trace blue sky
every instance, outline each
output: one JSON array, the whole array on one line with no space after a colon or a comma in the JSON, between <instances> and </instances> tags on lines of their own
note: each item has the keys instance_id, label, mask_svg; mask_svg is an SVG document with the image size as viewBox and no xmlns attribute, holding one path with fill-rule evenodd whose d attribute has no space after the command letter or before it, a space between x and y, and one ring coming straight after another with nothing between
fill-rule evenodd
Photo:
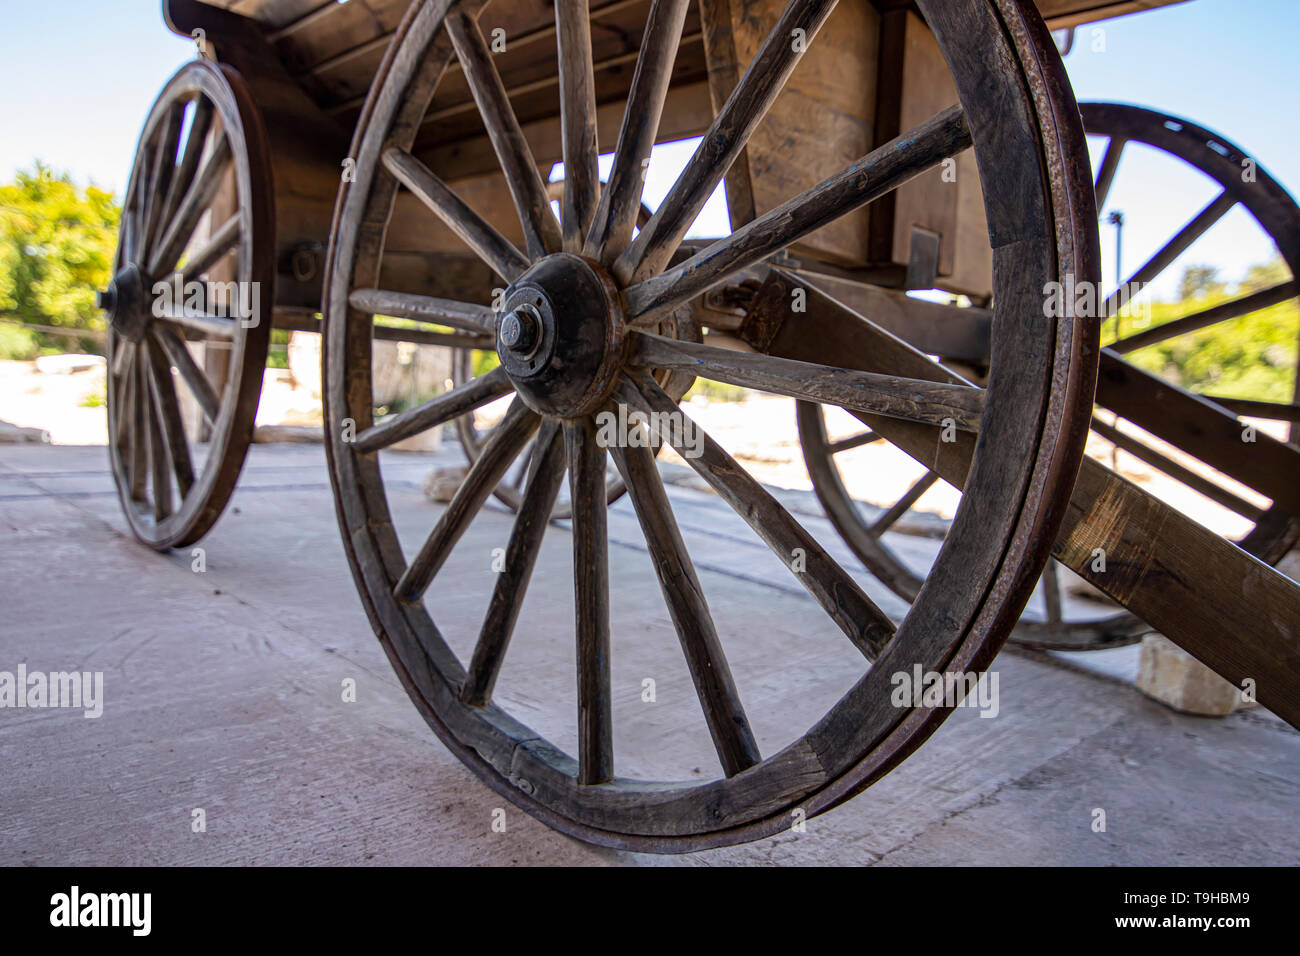
<instances>
[{"instance_id":1,"label":"blue sky","mask_svg":"<svg viewBox=\"0 0 1300 956\"><path fill-rule=\"evenodd\" d=\"M125 182L139 129L149 105L168 76L194 53L192 44L171 34L162 23L159 0L0 0L4 29L0 34L0 178L40 158L78 178L120 191ZM1295 195L1300 187L1300 0L1192 0L1188 3L1096 24L1105 31L1105 52L1093 52L1092 24L1081 28L1067 64L1078 98L1134 102L1191 119L1242 145ZM1117 179L1112 206L1126 211L1125 272L1132 270L1198 209L1209 188L1159 162L1139 157ZM1191 250L1183 260L1218 264L1229 279L1269 253L1249 218L1238 211ZM1113 272L1113 228L1102 228L1106 269ZM1165 294L1181 270L1177 265L1154 294ZM650 181L647 191L652 200L667 189L667 183ZM655 165L662 176L675 162L667 156ZM722 211L715 203L705 219ZM686 150L671 150L684 161Z\"/></svg>"}]
</instances>

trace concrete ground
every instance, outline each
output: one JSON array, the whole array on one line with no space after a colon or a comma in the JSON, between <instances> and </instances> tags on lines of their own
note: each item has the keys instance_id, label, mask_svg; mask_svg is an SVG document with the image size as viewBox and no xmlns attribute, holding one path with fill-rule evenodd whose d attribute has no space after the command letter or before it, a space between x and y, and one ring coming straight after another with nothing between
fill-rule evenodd
<instances>
[{"instance_id":1,"label":"concrete ground","mask_svg":"<svg viewBox=\"0 0 1300 956\"><path fill-rule=\"evenodd\" d=\"M1131 688L1132 649L1087 662L1007 650L999 657L1000 711L993 720L961 707L928 743L876 787L796 832L746 846L672 858L593 849L547 829L482 786L438 743L396 681L363 615L340 545L320 447L256 446L227 514L203 543L207 571L196 574L190 551L156 555L129 538L101 447L0 446L0 671L103 671L104 716L89 721L78 711L0 709L0 864L1052 864L1296 864L1300 854L1300 734L1261 709L1214 720L1177 715ZM860 674L861 662L794 581L720 501L688 486L675 486L671 497L720 626L735 676L765 754L801 731ZM711 776L716 766L627 500L611 508L616 743L622 773ZM551 529L524 617L535 624L514 642L500 688L509 708L564 746L572 737L572 638L562 615L571 599L567 530ZM463 655L481 617L491 577L487 555L508 535L509 517L498 508L481 516L429 598L452 645ZM384 460L395 521L409 552L437 518L418 488L433 458L395 455ZM789 495L802 520L849 567L858 570L808 498ZM903 608L862 576L863 585L893 614ZM657 680L656 703L640 699L646 674ZM342 701L341 686L356 681L356 703ZM504 807L505 832L493 831L494 811ZM194 810L202 809L207 831L193 832Z\"/></svg>"}]
</instances>

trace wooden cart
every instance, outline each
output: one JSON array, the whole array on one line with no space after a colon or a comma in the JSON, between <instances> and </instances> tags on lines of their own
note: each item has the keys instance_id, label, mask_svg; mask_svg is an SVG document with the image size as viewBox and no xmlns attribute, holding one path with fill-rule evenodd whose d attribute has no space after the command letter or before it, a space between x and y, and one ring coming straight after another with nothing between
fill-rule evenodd
<instances>
[{"instance_id":1,"label":"wooden cart","mask_svg":"<svg viewBox=\"0 0 1300 956\"><path fill-rule=\"evenodd\" d=\"M1292 582L1082 456L1097 382L1099 321L1086 313L1047 317L1044 298L1052 285L1098 283L1096 205L1081 117L1043 17L1028 0L791 0L649 0L465 1L169 0L164 17L206 53L169 83L147 122L128 193L111 310L109 418L114 468L133 530L155 548L196 541L225 506L247 448L271 323L212 307L222 290L260 289L277 327L322 331L327 450L343 541L365 609L401 680L441 740L491 787L555 828L604 845L673 852L754 839L831 808L880 778L932 734L950 708L891 701L891 674L983 671L1013 628L1051 553L1077 571L1103 549L1108 569L1097 585L1231 680L1253 679L1260 701L1300 725L1300 595ZM928 578L900 624L890 619L834 557L722 448L697 430L678 401L696 375L842 408L965 492ZM863 658L861 677L821 718L772 752L761 752L653 458L655 443L669 443L749 523ZM607 504L609 457L632 500L718 756L719 776L668 782L618 776L612 736ZM566 473L571 505L578 713L576 753L569 754L492 700L511 637ZM384 448L512 394L510 410L477 447L465 480L422 543L404 551L393 527L380 460ZM528 450L528 476L472 654L458 659L439 630L426 591L512 464ZM500 365L411 410L376 417L371 347L383 337L496 352ZM702 141L663 203L636 228L651 146L695 135ZM711 244L683 240L691 223L724 179L734 233ZM906 342L874 318L882 310L910 329L958 327L972 339L959 351ZM1061 25L1158 4L1041 0L1042 13ZM639 413L649 426L612 443L600 434L599 415ZM901 294L933 286L966 294L978 307L946 310ZM981 388L927 356L936 352L980 365ZM185 432L177 382L205 413L200 434ZM545 170L564 162L560 214L553 214ZM193 301L157 292L168 276L200 285ZM196 338L228 344L203 369L190 348ZM597 153L615 154L602 184ZM1207 563L1229 587L1206 587Z\"/></svg>"}]
</instances>

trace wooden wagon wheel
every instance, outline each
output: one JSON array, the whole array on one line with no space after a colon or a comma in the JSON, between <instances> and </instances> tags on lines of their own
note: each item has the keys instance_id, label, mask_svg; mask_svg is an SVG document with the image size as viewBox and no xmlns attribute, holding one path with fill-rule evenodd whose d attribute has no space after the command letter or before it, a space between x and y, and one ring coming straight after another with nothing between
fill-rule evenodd
<instances>
[{"instance_id":1,"label":"wooden wagon wheel","mask_svg":"<svg viewBox=\"0 0 1300 956\"><path fill-rule=\"evenodd\" d=\"M113 282L99 300L109 314L108 403L110 454L116 485L133 533L156 550L183 546L198 540L219 517L235 485L252 435L271 330L274 232L270 167L260 115L238 73L202 59L185 65L167 84L146 121L127 190ZM204 342L211 366L224 375L224 383L214 382L187 346ZM198 412L187 429L182 398L187 394Z\"/></svg>"},{"instance_id":2,"label":"wooden wagon wheel","mask_svg":"<svg viewBox=\"0 0 1300 956\"><path fill-rule=\"evenodd\" d=\"M494 491L495 497L514 511L520 508L523 482L530 470L533 458L537 453L537 444L533 440L519 460ZM479 427L474 413L458 416L454 423L458 439L470 465L477 460L492 434L492 427ZM699 340L700 333L688 308L663 318L659 331L672 337ZM451 378L453 385L463 384L475 377L474 373L477 351L470 349L454 349ZM626 492L626 486L611 464L607 469L607 503L612 504ZM692 378L678 374L672 382L661 378L661 382L675 399L680 399L691 383ZM552 519L566 520L571 517L570 506L563 488L552 512ZM563 200L564 180L547 182L547 195L552 204ZM653 213L642 201L637 214L637 227L645 226Z\"/></svg>"},{"instance_id":3,"label":"wooden wagon wheel","mask_svg":"<svg viewBox=\"0 0 1300 956\"><path fill-rule=\"evenodd\" d=\"M557 222L475 17L476 4L415 3L402 23L374 82L353 145L358 175L336 210L325 307L326 416L331 474L345 547L371 623L411 698L446 745L493 789L548 824L594 843L645 850L682 851L755 839L827 810L878 779L924 741L949 711L891 701L891 675L911 669L979 671L992 659L1040 573L1081 457L1095 370L1096 323L1042 318L1046 282L1098 276L1092 185L1077 175L1086 146L1069 85L1047 31L1033 6L1020 0L919 1L953 71L962 102L681 263L671 264L682 237L799 61L832 8L833 0L795 0L785 9L664 203L635 241L630 241L643 161L653 142L688 0L656 0L651 9L607 192L596 202L590 42L586 4L563 0L556 4L567 182L562 223ZM783 507L711 439L689 463L782 560L862 656L860 678L813 726L790 728L794 742L763 750L749 723L697 576L648 449L614 446L692 676L722 770L713 780L646 781L617 775L612 724L610 605L603 448L592 415L617 408L669 414L683 431L692 423L647 375L665 367L852 407L869 416L885 414L929 434L940 415L981 430L962 506L926 588L897 627ZM966 148L974 142L993 243L998 310L988 393L649 336L639 329L816 229ZM540 618L517 619L565 466L576 508L572 537L578 704L573 756L524 723L492 691L517 622L536 630ZM374 312L409 316L496 335L503 367L380 426L371 424L370 348ZM404 551L395 529L378 453L391 442L514 391L507 416L422 545ZM460 61L520 212L528 251L517 249L463 203L411 149L431 95L454 57ZM386 224L404 186L510 282L507 311L377 290ZM502 475L535 432L544 451L525 492L486 613L471 659L461 661L443 635L458 624L424 595ZM842 312L832 307L807 335L827 334Z\"/></svg>"},{"instance_id":4,"label":"wooden wagon wheel","mask_svg":"<svg viewBox=\"0 0 1300 956\"><path fill-rule=\"evenodd\" d=\"M1249 155L1222 137L1179 118L1128 105L1091 103L1080 105L1086 132L1109 140L1094 183L1100 212L1112 187L1126 144L1143 144L1161 150L1198 170L1217 184L1222 192L1125 283L1149 283L1170 266L1187 248L1238 203L1248 210L1272 241L1292 274L1290 281L1128 336L1109 345L1103 357L1099 405L1107 404L1107 381L1131 383L1135 391L1156 383L1119 357L1156 343L1223 324L1300 295L1295 277L1300 274L1300 207L1268 173L1256 165L1243 177ZM800 401L797 414L802 449L816 493L832 523L871 572L904 599L913 601L924 580L883 537L936 482L939 476L928 470L897 500L869 520L847 490L835 456L884 439L868 430L831 441L822 406ZM1156 469L1252 521L1253 529L1236 543L1254 555L1274 565L1300 540L1300 517L1287 501L1275 502L1262 509L1176 461L1158 447L1094 415L1093 427L1100 435ZM1088 650L1119 646L1137 641L1148 628L1132 614L1110 610L1072 617L1064 613L1066 583L1071 574L1052 560L1040 584L1044 610L1028 612L1011 635L1014 642L1043 649ZM1160 401L1177 395L1148 391L1144 402L1139 394L1125 404L1124 418L1158 435L1165 431L1154 418ZM1298 407L1241 399L1216 399L1230 412L1295 422Z\"/></svg>"}]
</instances>

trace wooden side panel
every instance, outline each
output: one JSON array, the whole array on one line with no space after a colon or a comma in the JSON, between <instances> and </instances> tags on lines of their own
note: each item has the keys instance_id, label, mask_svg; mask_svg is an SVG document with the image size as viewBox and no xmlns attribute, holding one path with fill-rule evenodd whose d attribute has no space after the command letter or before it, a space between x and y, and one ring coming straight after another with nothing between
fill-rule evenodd
<instances>
[{"instance_id":1,"label":"wooden side panel","mask_svg":"<svg viewBox=\"0 0 1300 956\"><path fill-rule=\"evenodd\" d=\"M915 233L939 235L938 269L922 284L969 294L981 299L990 294L992 258L977 165L973 151L967 150L947 169L940 167L914 180L872 206L869 263L876 267L898 266L906 269L912 260ZM882 144L959 102L952 76L931 31L912 11L898 8L882 15L881 64L876 145Z\"/></svg>"},{"instance_id":2,"label":"wooden side panel","mask_svg":"<svg viewBox=\"0 0 1300 956\"><path fill-rule=\"evenodd\" d=\"M841 0L771 109L725 181L733 227L766 212L839 171L871 150L875 137L876 63L880 14L867 0ZM785 6L784 0L700 0L711 96L716 110L729 95ZM861 210L819 231L794 248L795 252L849 265L863 264L866 245L868 214Z\"/></svg>"}]
</instances>

